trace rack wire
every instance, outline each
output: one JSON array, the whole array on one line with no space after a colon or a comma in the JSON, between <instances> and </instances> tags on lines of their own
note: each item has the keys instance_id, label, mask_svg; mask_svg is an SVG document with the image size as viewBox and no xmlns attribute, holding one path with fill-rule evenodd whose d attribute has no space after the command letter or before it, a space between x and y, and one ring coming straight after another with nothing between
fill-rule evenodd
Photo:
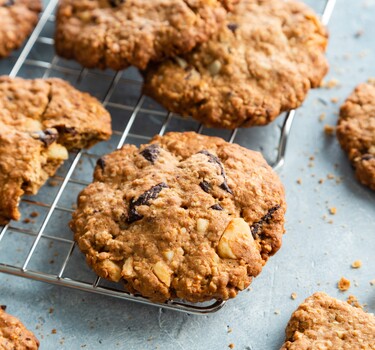
<instances>
[{"instance_id":1,"label":"rack wire","mask_svg":"<svg viewBox=\"0 0 375 350\"><path fill-rule=\"evenodd\" d=\"M22 198L20 208L24 222L12 222L0 229L0 272L56 285L174 310L195 314L205 314L219 311L224 305L226 301L219 300L202 304L193 304L177 301L169 301L165 303L156 303L137 295L133 295L124 290L122 286L104 280L98 277L88 268L67 227L78 192L90 183L93 170L97 159L115 149L121 147L126 142L138 145L146 142L155 134L163 135L166 131L179 130L192 130L202 133L220 136L231 142L262 151L275 170L280 170L284 164L287 142L296 112L292 110L267 127L227 131L205 128L192 119L183 118L168 112L141 93L142 80L136 70L131 68L123 72L89 70L82 68L76 63L59 58L54 53L53 29L55 20L54 12L59 0L51 0L46 7L34 31L19 55L9 75L10 77L23 76L30 78L57 76L68 80L79 89L87 91L99 98L112 114L114 132L110 142L100 144L89 150L83 150L71 154L69 159L50 182L42 188L36 196ZM322 0L322 23L328 24L337 0ZM268 149L260 142L265 139L279 141Z\"/></svg>"}]
</instances>

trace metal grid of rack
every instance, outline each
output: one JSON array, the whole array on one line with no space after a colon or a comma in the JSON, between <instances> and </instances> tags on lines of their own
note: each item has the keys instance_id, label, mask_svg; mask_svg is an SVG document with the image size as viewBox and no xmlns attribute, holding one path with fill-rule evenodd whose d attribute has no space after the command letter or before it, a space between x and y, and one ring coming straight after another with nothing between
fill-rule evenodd
<instances>
[{"instance_id":1,"label":"metal grid of rack","mask_svg":"<svg viewBox=\"0 0 375 350\"><path fill-rule=\"evenodd\" d=\"M20 206L22 217L27 219L21 222L12 222L0 229L0 272L80 290L194 314L203 314L217 311L223 307L226 302L220 300L209 303L194 305L185 302L171 301L162 304L154 303L145 298L125 292L121 285L106 281L96 276L85 264L83 255L77 249L71 233L67 227L74 205L77 193L91 182L92 173L97 159L127 143L141 144L146 142L155 134L163 134L168 131L178 131L192 130L206 134L220 136L230 142L235 142L249 148L261 150L274 169L278 170L283 166L288 138L296 112L292 110L267 127L229 131L225 130L207 129L193 120L180 117L167 112L153 101L141 94L142 80L137 71L131 68L123 72L102 71L82 69L76 62L66 61L54 55L53 44L54 11L59 0L51 0L41 16L40 21L19 56L9 76L22 76L31 78L56 76L66 79L79 89L87 91L99 98L112 114L114 134L110 141L100 144L89 150L83 150L70 155L70 159L61 168L53 179L39 191L38 195L23 198ZM335 6L336 0L323 0L322 22L327 25ZM2 252L14 250L11 260L3 261ZM260 142L265 139L276 140L276 144L272 145L268 148Z\"/></svg>"}]
</instances>

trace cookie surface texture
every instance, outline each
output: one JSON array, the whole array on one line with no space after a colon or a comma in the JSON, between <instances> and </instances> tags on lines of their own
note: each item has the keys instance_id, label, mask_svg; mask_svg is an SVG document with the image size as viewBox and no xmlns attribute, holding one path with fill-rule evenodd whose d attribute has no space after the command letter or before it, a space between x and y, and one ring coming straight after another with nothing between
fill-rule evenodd
<instances>
[{"instance_id":1,"label":"cookie surface texture","mask_svg":"<svg viewBox=\"0 0 375 350\"><path fill-rule=\"evenodd\" d=\"M170 133L162 137L156 136L151 143L138 148L132 145L126 145L121 149L100 159L94 173L94 182L81 192L71 225L75 237L89 264L99 276L114 281L125 280L128 289L156 301L180 298L193 302L232 298L241 290L245 289L260 272L270 256L279 250L284 229L284 214L286 209L283 186L277 176L259 153L226 142L219 138L189 133Z\"/></svg>"},{"instance_id":2,"label":"cookie surface texture","mask_svg":"<svg viewBox=\"0 0 375 350\"><path fill-rule=\"evenodd\" d=\"M68 150L89 147L102 140L108 139L111 134L111 120L109 114L96 99L85 93L80 92L64 81L57 79L46 79L26 80L18 78L0 77L0 186L2 190L0 194L0 224L5 224L11 219L19 220L20 216L18 209L20 198L23 194L36 194L38 190L50 176L54 175L57 169L68 157Z\"/></svg>"},{"instance_id":3,"label":"cookie surface texture","mask_svg":"<svg viewBox=\"0 0 375 350\"><path fill-rule=\"evenodd\" d=\"M169 59L159 64L151 64L143 74L145 79L144 92L155 99L170 111L186 116L190 115L207 126L232 129L238 127L247 127L267 124L274 120L280 113L301 106L310 88L318 87L328 68L328 64L324 55L327 43L327 33L314 12L301 2L290 0L283 1L265 0L243 0L228 14L226 26L209 41L199 46L191 52L173 59Z\"/></svg>"},{"instance_id":4,"label":"cookie surface texture","mask_svg":"<svg viewBox=\"0 0 375 350\"><path fill-rule=\"evenodd\" d=\"M319 349L334 350L338 349L349 350L370 350L375 349L375 318L373 314L366 313L362 309L354 307L345 302L333 298L322 292L318 292L304 301L293 314L286 329L286 343L282 346L281 350L300 350Z\"/></svg>"},{"instance_id":5,"label":"cookie surface texture","mask_svg":"<svg viewBox=\"0 0 375 350\"><path fill-rule=\"evenodd\" d=\"M223 25L226 13L225 7L231 7L235 1L227 0L126 0L85 0L81 1L69 0L61 0L57 15L56 48L58 54L69 59L75 59L86 67L111 68L115 70L120 70L132 65L144 69L150 60L158 61L168 56L188 52L199 43L204 42Z\"/></svg>"},{"instance_id":6,"label":"cookie surface texture","mask_svg":"<svg viewBox=\"0 0 375 350\"><path fill-rule=\"evenodd\" d=\"M340 111L340 115L337 128L337 136L343 150L347 152L350 160L355 169L357 179L363 184L375 191L375 81L360 84L348 98L341 107Z\"/></svg>"},{"instance_id":7,"label":"cookie surface texture","mask_svg":"<svg viewBox=\"0 0 375 350\"><path fill-rule=\"evenodd\" d=\"M5 350L37 350L39 347L39 342L35 335L24 326L20 320L15 317L8 314L0 307L0 349Z\"/></svg>"},{"instance_id":8,"label":"cookie surface texture","mask_svg":"<svg viewBox=\"0 0 375 350\"><path fill-rule=\"evenodd\" d=\"M38 15L42 8L42 4L40 0L0 0L0 16L1 20L0 27L0 58L6 57L14 50L18 49L33 30L38 20Z\"/></svg>"}]
</instances>

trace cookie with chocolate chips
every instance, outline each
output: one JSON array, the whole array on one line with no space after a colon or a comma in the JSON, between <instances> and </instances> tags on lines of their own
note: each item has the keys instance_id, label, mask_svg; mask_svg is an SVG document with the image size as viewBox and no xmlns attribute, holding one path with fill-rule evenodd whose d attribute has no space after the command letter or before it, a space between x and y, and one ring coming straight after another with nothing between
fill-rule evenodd
<instances>
[{"instance_id":1,"label":"cookie with chocolate chips","mask_svg":"<svg viewBox=\"0 0 375 350\"><path fill-rule=\"evenodd\" d=\"M26 328L19 319L6 313L5 311L5 306L0 306L0 349L8 350L37 350L39 347L39 341L32 332L27 329Z\"/></svg>"},{"instance_id":2,"label":"cookie with chocolate chips","mask_svg":"<svg viewBox=\"0 0 375 350\"><path fill-rule=\"evenodd\" d=\"M318 292L305 300L293 314L286 329L286 341L280 350L325 349L329 350L344 349L375 349L375 318L373 314L366 313L360 308L354 307L345 302L333 298L322 292Z\"/></svg>"},{"instance_id":3,"label":"cookie with chocolate chips","mask_svg":"<svg viewBox=\"0 0 375 350\"><path fill-rule=\"evenodd\" d=\"M184 53L189 51L199 43L205 42L223 25L227 9L239 0L155 0L151 1L137 0L84 0L80 1L70 0L61 0L57 14L56 51L60 56L70 59L75 59L85 67L111 68L115 70L120 70L132 65L144 69L150 61L160 61L166 57Z\"/></svg>"},{"instance_id":4,"label":"cookie with chocolate chips","mask_svg":"<svg viewBox=\"0 0 375 350\"><path fill-rule=\"evenodd\" d=\"M38 15L42 8L42 4L40 0L0 0L0 16L1 20L0 27L0 58L6 57L14 50L19 48L32 31L37 23L38 19Z\"/></svg>"},{"instance_id":5,"label":"cookie with chocolate chips","mask_svg":"<svg viewBox=\"0 0 375 350\"><path fill-rule=\"evenodd\" d=\"M109 114L96 99L85 93L80 92L67 83L59 79L46 79L26 80L18 78L14 79L5 76L0 78L0 195L0 225L5 224L11 219L17 220L21 217L18 208L20 197L24 194L36 194L48 177L54 175L58 168L68 156L68 150L90 147L101 140L107 140L111 134L111 120Z\"/></svg>"},{"instance_id":6,"label":"cookie with chocolate chips","mask_svg":"<svg viewBox=\"0 0 375 350\"><path fill-rule=\"evenodd\" d=\"M363 184L375 190L375 79L367 83L359 84L341 107L340 112L337 129L337 137L343 150L347 152L350 160L355 170L357 179Z\"/></svg>"},{"instance_id":7,"label":"cookie with chocolate chips","mask_svg":"<svg viewBox=\"0 0 375 350\"><path fill-rule=\"evenodd\" d=\"M327 43L327 32L313 11L300 1L290 0L281 1L267 0L242 0L227 17L226 25L207 42L200 45L187 54L166 60L160 63L150 64L143 74L145 79L144 92L156 100L170 111L185 116L191 116L208 126L232 129L239 127L248 127L268 124L283 112L299 107L305 99L309 89L318 87L328 68L328 64L324 55Z\"/></svg>"},{"instance_id":8,"label":"cookie with chocolate chips","mask_svg":"<svg viewBox=\"0 0 375 350\"><path fill-rule=\"evenodd\" d=\"M283 187L279 179L260 154L234 144L230 144L219 138L200 135L192 132L182 133L175 132L155 137L150 143L139 147L128 145L100 159L94 173L94 182L80 193L77 207L70 225L80 248L85 255L88 263L99 276L114 281L124 280L128 290L159 302L178 298L194 302L216 299L234 298L238 292L248 287L254 277L260 273L268 258L277 252L280 247L284 228L284 216L286 208Z\"/></svg>"}]
</instances>

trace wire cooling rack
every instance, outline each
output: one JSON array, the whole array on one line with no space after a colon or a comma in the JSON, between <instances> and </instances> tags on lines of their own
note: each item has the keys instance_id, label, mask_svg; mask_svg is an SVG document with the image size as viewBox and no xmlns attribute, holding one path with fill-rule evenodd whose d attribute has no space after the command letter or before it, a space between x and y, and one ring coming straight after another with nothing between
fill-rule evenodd
<instances>
[{"instance_id":1,"label":"wire cooling rack","mask_svg":"<svg viewBox=\"0 0 375 350\"><path fill-rule=\"evenodd\" d=\"M141 94L142 80L137 71L131 68L123 72L103 71L82 69L77 63L59 58L55 55L53 46L54 13L58 0L51 0L45 9L36 28L17 58L13 58L15 64L9 75L31 78L54 76L64 78L81 90L87 91L101 100L112 115L114 133L110 141L98 145L87 151L83 150L70 155L69 161L61 167L55 177L46 184L36 196L25 196L22 200L20 206L23 221L10 223L0 229L0 272L80 290L194 314L203 314L217 311L223 307L226 302L220 300L202 304L192 304L176 301L171 301L161 304L151 302L147 299L124 291L123 286L99 278L88 268L81 253L72 239L72 234L67 225L73 212L77 194L90 183L96 160L126 143L140 144L145 143L155 134L163 134L168 131L184 131L191 130L210 135L220 136L230 142L235 142L243 146L261 151L274 169L279 170L283 165L288 138L296 111L292 110L268 126L259 128L228 130L207 129L193 120L180 117L167 112L152 100ZM322 23L327 24L335 6L335 0L321 0Z\"/></svg>"}]
</instances>

